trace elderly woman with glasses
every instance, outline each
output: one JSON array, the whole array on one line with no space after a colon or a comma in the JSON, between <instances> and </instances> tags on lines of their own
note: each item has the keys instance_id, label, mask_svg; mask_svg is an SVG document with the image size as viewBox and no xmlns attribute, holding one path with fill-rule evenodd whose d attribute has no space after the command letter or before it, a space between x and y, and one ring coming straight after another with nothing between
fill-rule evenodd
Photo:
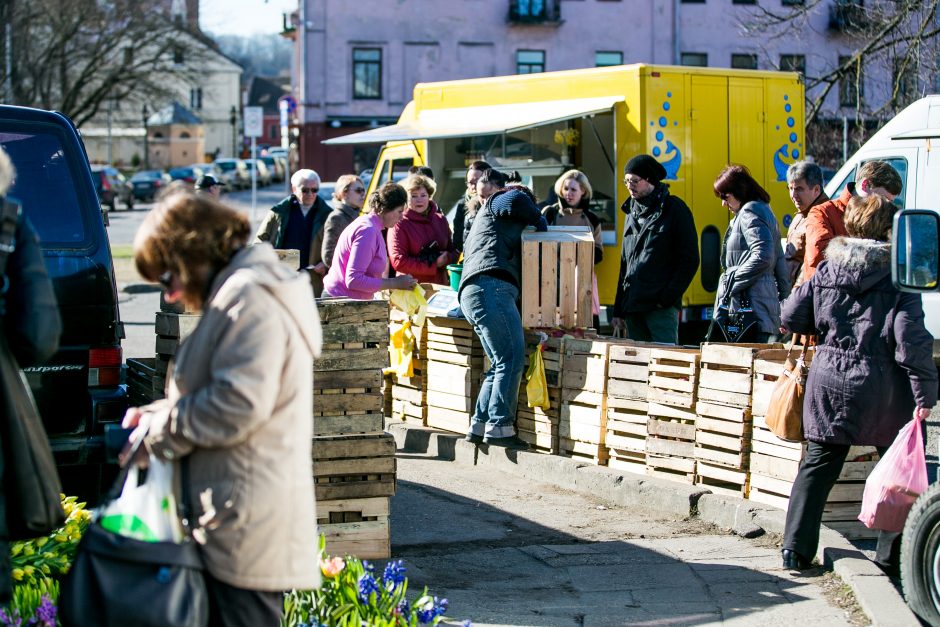
<instances>
[{"instance_id":1,"label":"elderly woman with glasses","mask_svg":"<svg viewBox=\"0 0 940 627\"><path fill-rule=\"evenodd\" d=\"M336 245L342 232L359 216L365 203L366 189L362 179L352 174L339 176L332 196L339 205L328 215L323 231L322 260L327 270L331 267Z\"/></svg>"},{"instance_id":2,"label":"elderly woman with glasses","mask_svg":"<svg viewBox=\"0 0 940 627\"><path fill-rule=\"evenodd\" d=\"M312 291L306 276L289 271L268 245L246 246L251 230L247 217L205 195L179 191L162 199L144 220L134 240L134 263L143 278L165 284L167 302L179 302L202 314L197 326L178 348L167 384L166 398L143 407L129 409L124 420L152 455L168 461L184 460L183 491L205 569L211 625L278 625L283 609L283 591L318 586L316 513L310 463L313 428L311 372L321 345L321 330Z\"/></svg>"},{"instance_id":3,"label":"elderly woman with glasses","mask_svg":"<svg viewBox=\"0 0 940 627\"><path fill-rule=\"evenodd\" d=\"M273 207L262 222L256 234L256 241L269 243L276 249L295 249L300 251L300 260L299 269L307 269L316 296L320 296L323 288L323 277L328 269L322 258L322 249L324 225L332 209L318 194L320 186L320 177L315 171L308 169L300 169L291 178L292 194Z\"/></svg>"}]
</instances>

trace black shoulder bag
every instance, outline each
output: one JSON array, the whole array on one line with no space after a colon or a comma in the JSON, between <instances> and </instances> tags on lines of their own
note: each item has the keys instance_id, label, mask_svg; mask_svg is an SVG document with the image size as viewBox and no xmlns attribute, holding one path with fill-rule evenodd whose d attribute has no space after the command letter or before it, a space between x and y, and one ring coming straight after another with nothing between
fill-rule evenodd
<instances>
[{"instance_id":1,"label":"black shoulder bag","mask_svg":"<svg viewBox=\"0 0 940 627\"><path fill-rule=\"evenodd\" d=\"M719 305L713 313L713 317L706 335L706 341L713 342L735 343L740 341L749 332L758 327L759 322L748 297L742 296L740 300L740 306L732 313L730 309L731 296L729 291L727 296Z\"/></svg>"},{"instance_id":2,"label":"black shoulder bag","mask_svg":"<svg viewBox=\"0 0 940 627\"><path fill-rule=\"evenodd\" d=\"M48 534L63 524L65 517L60 501L61 485L47 436L30 389L9 347L5 333L0 333L0 381L3 387L3 415L0 419L0 441L4 463L3 476L3 489L6 500L6 520L10 540L17 540L34 538ZM9 284L6 272L8 258L15 249L19 205L0 196L0 274L2 278L0 297L5 297ZM0 308L5 317L5 302Z\"/></svg>"}]
</instances>

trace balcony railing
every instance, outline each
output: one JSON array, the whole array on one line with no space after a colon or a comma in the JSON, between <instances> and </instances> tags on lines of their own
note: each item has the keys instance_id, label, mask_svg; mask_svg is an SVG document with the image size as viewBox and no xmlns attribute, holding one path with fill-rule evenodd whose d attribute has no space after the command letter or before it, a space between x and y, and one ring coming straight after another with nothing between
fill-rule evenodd
<instances>
[{"instance_id":1,"label":"balcony railing","mask_svg":"<svg viewBox=\"0 0 940 627\"><path fill-rule=\"evenodd\" d=\"M534 24L556 24L561 22L560 7L560 0L510 0L509 15L509 20L511 23Z\"/></svg>"}]
</instances>

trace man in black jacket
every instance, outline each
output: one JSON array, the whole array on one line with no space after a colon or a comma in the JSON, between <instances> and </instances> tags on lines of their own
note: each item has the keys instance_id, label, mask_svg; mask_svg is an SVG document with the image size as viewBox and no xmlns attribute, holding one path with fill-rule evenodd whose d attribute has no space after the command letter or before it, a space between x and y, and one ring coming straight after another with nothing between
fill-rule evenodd
<instances>
[{"instance_id":1,"label":"man in black jacket","mask_svg":"<svg viewBox=\"0 0 940 627\"><path fill-rule=\"evenodd\" d=\"M668 187L662 180L666 177L665 168L651 156L643 154L631 158L625 169L624 182L632 196L620 208L626 214L618 286L612 321L615 330L626 331L628 338L639 340L678 344L678 323L682 296L690 284L698 268L699 260L696 229L691 211L680 198L670 195Z\"/></svg>"}]
</instances>

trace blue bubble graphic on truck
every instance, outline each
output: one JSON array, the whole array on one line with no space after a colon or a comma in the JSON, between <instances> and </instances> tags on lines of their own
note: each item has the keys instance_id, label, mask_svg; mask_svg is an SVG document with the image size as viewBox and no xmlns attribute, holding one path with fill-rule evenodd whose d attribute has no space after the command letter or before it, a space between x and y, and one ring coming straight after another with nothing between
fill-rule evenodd
<instances>
[{"instance_id":1,"label":"blue bubble graphic on truck","mask_svg":"<svg viewBox=\"0 0 940 627\"><path fill-rule=\"evenodd\" d=\"M663 114L654 120L650 122L650 126L657 129L654 135L655 142L651 149L651 154L662 163L666 171L666 179L675 181L678 177L678 171L681 166L682 160L681 151L666 135L670 120L668 114L671 109L670 99L673 92L667 92L662 107ZM678 125L677 120L673 120L673 127Z\"/></svg>"},{"instance_id":2,"label":"blue bubble graphic on truck","mask_svg":"<svg viewBox=\"0 0 940 627\"><path fill-rule=\"evenodd\" d=\"M797 133L792 131L796 124L796 120L792 113L793 108L789 102L789 95L783 95L783 111L786 115L784 128L776 124L775 131L785 134L784 143L777 148L773 154L773 163L777 181L786 181L786 174L790 165L801 158L802 143L797 143L798 137Z\"/></svg>"}]
</instances>

